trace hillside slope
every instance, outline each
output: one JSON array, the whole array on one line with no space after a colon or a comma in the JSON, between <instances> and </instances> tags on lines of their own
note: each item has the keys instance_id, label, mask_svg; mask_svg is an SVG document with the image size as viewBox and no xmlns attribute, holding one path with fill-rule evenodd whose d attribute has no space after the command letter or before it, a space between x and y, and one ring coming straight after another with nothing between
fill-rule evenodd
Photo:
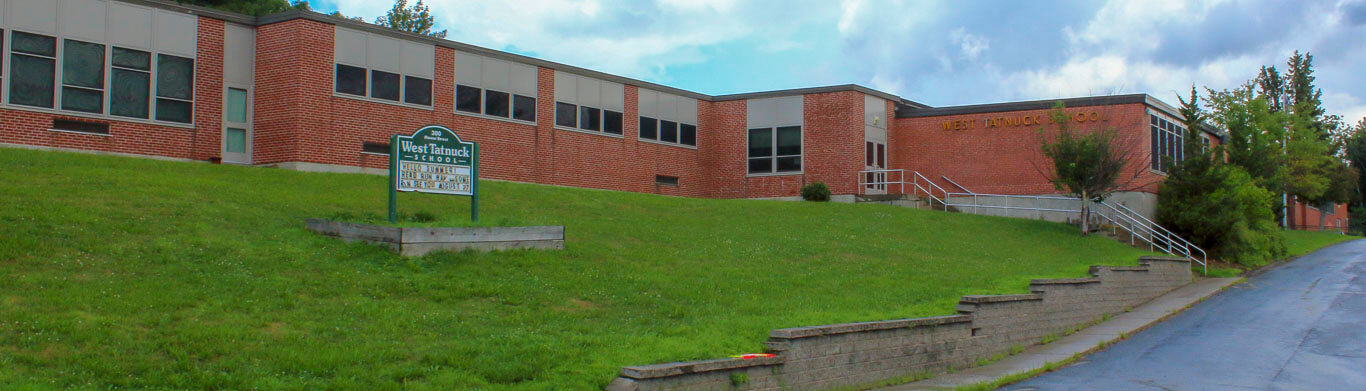
<instances>
[{"instance_id":1,"label":"hillside slope","mask_svg":"<svg viewBox=\"0 0 1366 391\"><path fill-rule=\"evenodd\" d=\"M306 217L385 214L384 177L317 173L0 148L0 272L0 384L38 388L421 389L600 389L625 365L709 358L762 350L762 342L773 328L948 314L960 295L1023 292L1030 278L1083 276L1090 264L1132 265L1143 252L1100 237L1080 238L1073 226L873 205L694 199L489 181L482 184L481 224L567 225L567 251L553 252L445 253L407 260L367 244L347 244L303 230ZM403 194L399 206L406 215L426 212L453 224L469 216L467 198Z\"/></svg>"}]
</instances>

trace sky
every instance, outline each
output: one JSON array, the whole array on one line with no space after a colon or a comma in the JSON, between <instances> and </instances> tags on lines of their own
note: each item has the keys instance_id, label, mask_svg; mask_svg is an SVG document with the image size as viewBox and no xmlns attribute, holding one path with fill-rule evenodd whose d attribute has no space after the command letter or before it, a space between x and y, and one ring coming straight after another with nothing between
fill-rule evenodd
<instances>
[{"instance_id":1,"label":"sky","mask_svg":"<svg viewBox=\"0 0 1366 391\"><path fill-rule=\"evenodd\" d=\"M1194 86L1217 89L1236 88L1254 77L1262 64L1281 68L1294 50L1313 54L1317 86L1323 89L1324 108L1353 124L1366 115L1366 0L1202 1L1151 0L1065 1L730 0L427 0L440 28L449 30L448 39L713 95L842 84L858 84L932 106L945 106L1145 92L1173 105ZM313 0L313 9L373 19L392 6L391 0Z\"/></svg>"}]
</instances>

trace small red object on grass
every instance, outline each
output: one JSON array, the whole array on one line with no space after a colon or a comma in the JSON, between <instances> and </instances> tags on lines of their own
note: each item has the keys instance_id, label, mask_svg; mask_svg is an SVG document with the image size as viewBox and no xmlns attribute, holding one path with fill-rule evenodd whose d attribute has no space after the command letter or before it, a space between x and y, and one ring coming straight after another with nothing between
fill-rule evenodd
<instances>
[{"instance_id":1,"label":"small red object on grass","mask_svg":"<svg viewBox=\"0 0 1366 391\"><path fill-rule=\"evenodd\" d=\"M743 354L730 356L733 358L738 358L744 360L752 359L757 358L761 358L774 357L776 354L762 353L752 353L748 354Z\"/></svg>"}]
</instances>

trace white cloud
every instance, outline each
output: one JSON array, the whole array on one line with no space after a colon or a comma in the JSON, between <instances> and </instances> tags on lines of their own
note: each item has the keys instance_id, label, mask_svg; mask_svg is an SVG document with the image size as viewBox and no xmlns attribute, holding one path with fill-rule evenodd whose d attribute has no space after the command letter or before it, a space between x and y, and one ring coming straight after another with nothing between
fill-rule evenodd
<instances>
[{"instance_id":1,"label":"white cloud","mask_svg":"<svg viewBox=\"0 0 1366 391\"><path fill-rule=\"evenodd\" d=\"M964 56L971 60L975 60L981 53L990 47L988 38L968 33L963 27L954 30L951 34L953 41L957 43L960 47Z\"/></svg>"}]
</instances>

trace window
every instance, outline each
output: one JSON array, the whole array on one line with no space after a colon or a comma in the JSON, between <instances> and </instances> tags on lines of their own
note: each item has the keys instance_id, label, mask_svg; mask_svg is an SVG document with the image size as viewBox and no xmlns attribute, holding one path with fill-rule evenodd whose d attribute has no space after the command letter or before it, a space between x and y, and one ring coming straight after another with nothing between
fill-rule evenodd
<instances>
[{"instance_id":1,"label":"window","mask_svg":"<svg viewBox=\"0 0 1366 391\"><path fill-rule=\"evenodd\" d=\"M661 120L659 128L659 141L673 143L677 143L678 140L677 135L678 131L677 123L672 121Z\"/></svg>"},{"instance_id":2,"label":"window","mask_svg":"<svg viewBox=\"0 0 1366 391\"><path fill-rule=\"evenodd\" d=\"M371 70L371 91L370 96L374 98L392 101L399 101L402 89L401 86L401 78L398 74L375 70Z\"/></svg>"},{"instance_id":3,"label":"window","mask_svg":"<svg viewBox=\"0 0 1366 391\"><path fill-rule=\"evenodd\" d=\"M341 93L360 96L367 96L366 70L362 68L339 64L336 64L336 92Z\"/></svg>"},{"instance_id":4,"label":"window","mask_svg":"<svg viewBox=\"0 0 1366 391\"><path fill-rule=\"evenodd\" d=\"M680 124L679 137L679 143L682 144L692 146L696 146L696 126L689 124Z\"/></svg>"},{"instance_id":5,"label":"window","mask_svg":"<svg viewBox=\"0 0 1366 391\"><path fill-rule=\"evenodd\" d=\"M246 129L228 127L226 130L224 148L224 152L229 153L246 153Z\"/></svg>"},{"instance_id":6,"label":"window","mask_svg":"<svg viewBox=\"0 0 1366 391\"><path fill-rule=\"evenodd\" d=\"M577 106L571 104L560 102L556 102L555 122L557 126L572 127L577 127Z\"/></svg>"},{"instance_id":7,"label":"window","mask_svg":"<svg viewBox=\"0 0 1366 391\"><path fill-rule=\"evenodd\" d=\"M801 172L802 166L802 126L784 126L786 127L749 129L748 172L752 174Z\"/></svg>"},{"instance_id":8,"label":"window","mask_svg":"<svg viewBox=\"0 0 1366 391\"><path fill-rule=\"evenodd\" d=\"M227 93L225 122L247 123L247 109L248 99L246 90L234 88L228 88Z\"/></svg>"},{"instance_id":9,"label":"window","mask_svg":"<svg viewBox=\"0 0 1366 391\"><path fill-rule=\"evenodd\" d=\"M62 90L61 109L98 114L103 113L104 89L105 45L69 40L64 40L62 67Z\"/></svg>"},{"instance_id":10,"label":"window","mask_svg":"<svg viewBox=\"0 0 1366 391\"><path fill-rule=\"evenodd\" d=\"M519 120L531 122L535 122L535 98L521 95L513 95L513 118Z\"/></svg>"},{"instance_id":11,"label":"window","mask_svg":"<svg viewBox=\"0 0 1366 391\"><path fill-rule=\"evenodd\" d=\"M0 55L4 54L4 44L6 35L5 34L5 30L0 29ZM4 75L3 68L3 64L4 62L2 58L0 58L0 85L4 85L3 82Z\"/></svg>"},{"instance_id":12,"label":"window","mask_svg":"<svg viewBox=\"0 0 1366 391\"><path fill-rule=\"evenodd\" d=\"M157 66L156 103L156 120L186 123L191 123L193 116L193 59L163 54L158 54Z\"/></svg>"},{"instance_id":13,"label":"window","mask_svg":"<svg viewBox=\"0 0 1366 391\"><path fill-rule=\"evenodd\" d=\"M600 131L601 109L581 106L580 109L580 115L579 128L585 130Z\"/></svg>"},{"instance_id":14,"label":"window","mask_svg":"<svg viewBox=\"0 0 1366 391\"><path fill-rule=\"evenodd\" d=\"M426 106L431 106L432 94L432 81L428 79L411 76L404 76L404 103Z\"/></svg>"},{"instance_id":15,"label":"window","mask_svg":"<svg viewBox=\"0 0 1366 391\"><path fill-rule=\"evenodd\" d=\"M52 125L51 129L54 130L105 135L109 135L109 125L105 123L59 119L54 119Z\"/></svg>"},{"instance_id":16,"label":"window","mask_svg":"<svg viewBox=\"0 0 1366 391\"><path fill-rule=\"evenodd\" d=\"M151 56L149 52L114 47L112 51L111 68L110 99L110 114L117 116L146 119L149 115Z\"/></svg>"},{"instance_id":17,"label":"window","mask_svg":"<svg viewBox=\"0 0 1366 391\"><path fill-rule=\"evenodd\" d=\"M639 117L639 121L638 138L643 139L657 139L657 128L658 120L647 117Z\"/></svg>"},{"instance_id":18,"label":"window","mask_svg":"<svg viewBox=\"0 0 1366 391\"><path fill-rule=\"evenodd\" d=\"M619 112L607 110L603 110L603 132L619 135L623 133L622 127L623 125L623 114Z\"/></svg>"},{"instance_id":19,"label":"window","mask_svg":"<svg viewBox=\"0 0 1366 391\"><path fill-rule=\"evenodd\" d=\"M1164 172L1170 168L1168 164L1177 164L1183 161L1185 157L1184 148L1184 137L1186 129L1175 122L1154 114L1150 118L1150 135L1151 141L1150 146L1152 151L1151 162L1151 169ZM1208 141L1202 138L1202 142L1206 145Z\"/></svg>"},{"instance_id":20,"label":"window","mask_svg":"<svg viewBox=\"0 0 1366 391\"><path fill-rule=\"evenodd\" d=\"M464 86L457 86L457 110L460 111L474 113L481 113L481 91L479 88Z\"/></svg>"},{"instance_id":21,"label":"window","mask_svg":"<svg viewBox=\"0 0 1366 391\"><path fill-rule=\"evenodd\" d=\"M11 42L9 103L37 107L52 108L54 103L56 52L56 38L14 31L11 36Z\"/></svg>"},{"instance_id":22,"label":"window","mask_svg":"<svg viewBox=\"0 0 1366 391\"><path fill-rule=\"evenodd\" d=\"M487 115L507 118L510 114L509 93L490 90L485 90L485 98L484 113Z\"/></svg>"},{"instance_id":23,"label":"window","mask_svg":"<svg viewBox=\"0 0 1366 391\"><path fill-rule=\"evenodd\" d=\"M373 154L389 155L391 150L390 145L386 143L364 142L362 146L362 153Z\"/></svg>"}]
</instances>

